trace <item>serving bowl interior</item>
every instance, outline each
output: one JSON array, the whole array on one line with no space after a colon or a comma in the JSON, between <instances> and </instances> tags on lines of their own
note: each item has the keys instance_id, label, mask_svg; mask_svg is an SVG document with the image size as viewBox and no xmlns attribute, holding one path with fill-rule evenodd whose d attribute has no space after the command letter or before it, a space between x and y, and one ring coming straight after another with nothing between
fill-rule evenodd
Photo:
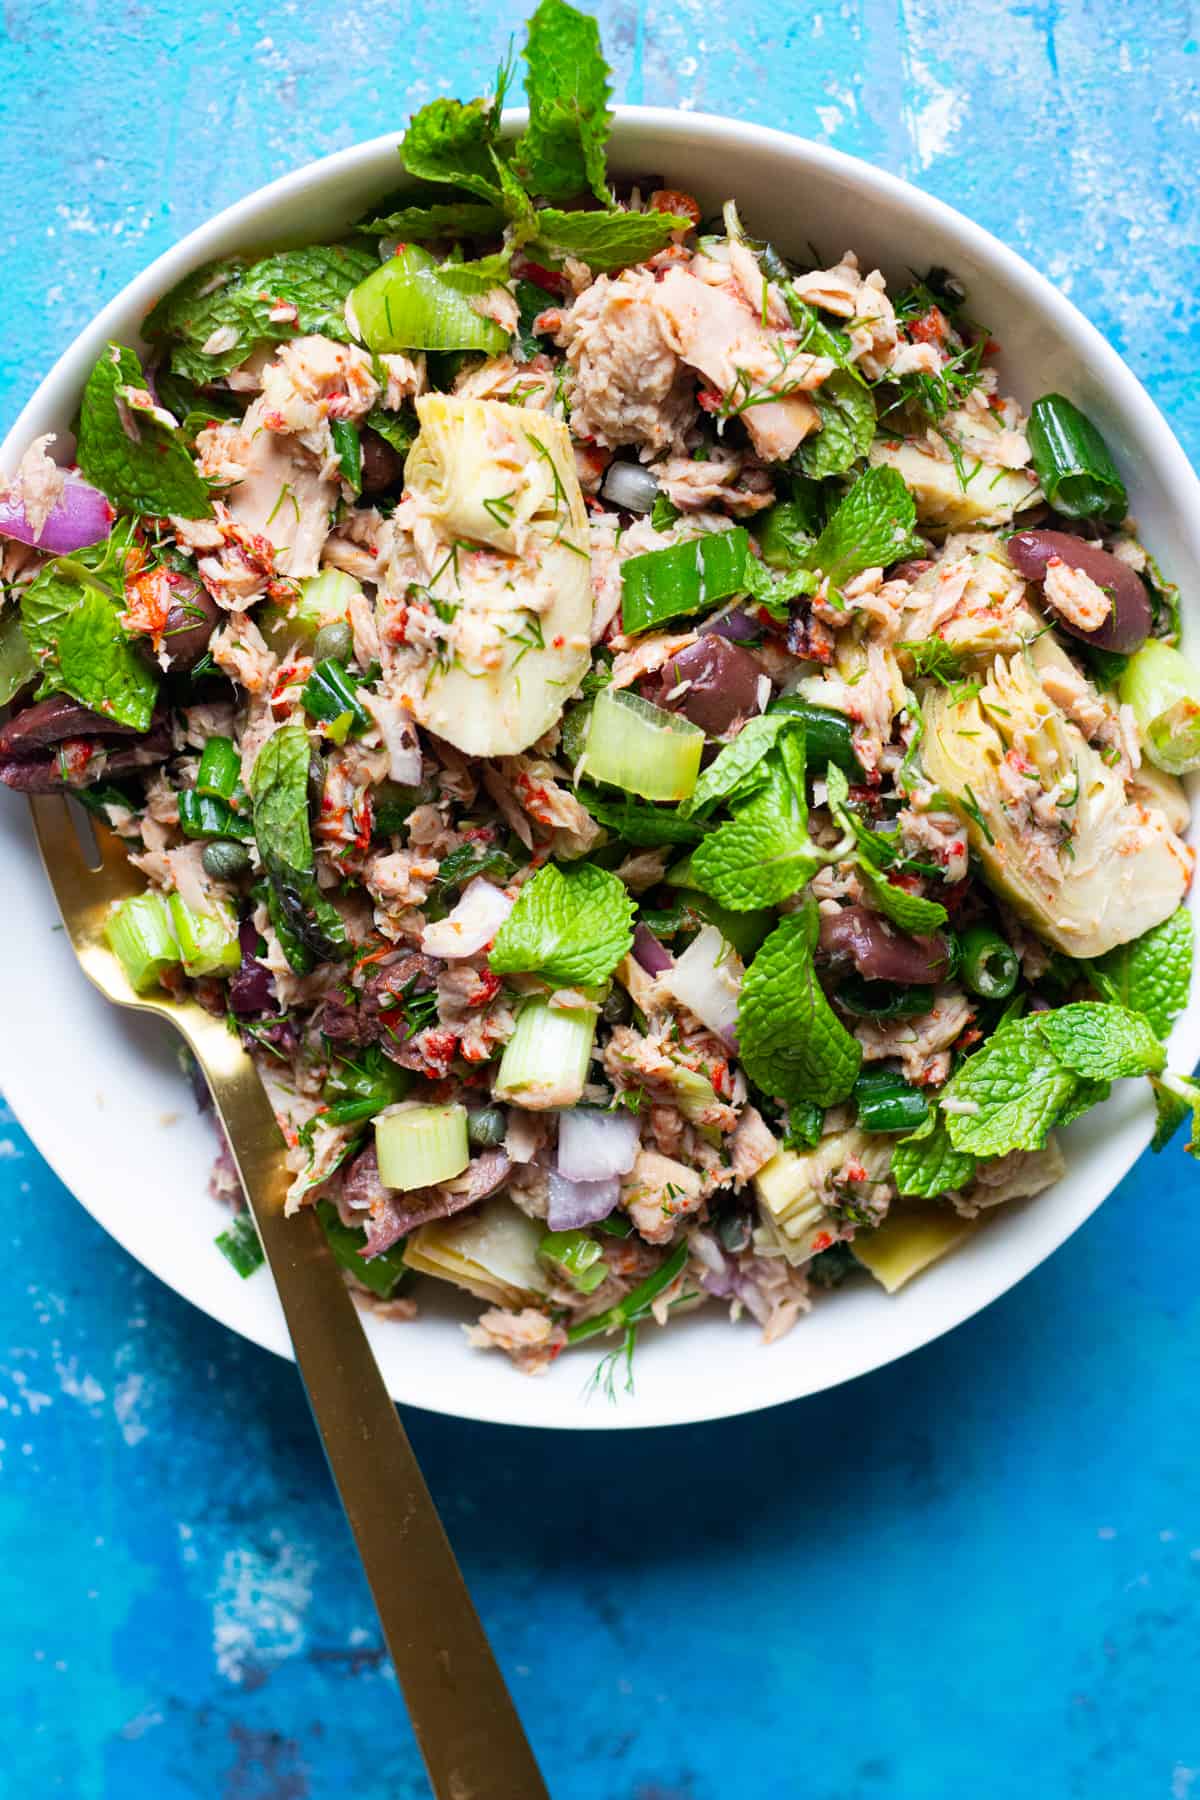
<instances>
[{"instance_id":1,"label":"serving bowl interior","mask_svg":"<svg viewBox=\"0 0 1200 1800\"><path fill-rule=\"evenodd\" d=\"M1042 1261L1103 1201L1149 1139L1150 1097L1128 1082L1108 1104L1065 1133L1068 1175L1035 1202L1010 1205L966 1245L890 1299L864 1278L821 1304L787 1338L767 1349L748 1320L732 1329L718 1305L648 1336L638 1358L636 1390L613 1403L585 1392L596 1352L564 1355L540 1381L524 1379L501 1357L470 1350L460 1327L478 1307L426 1281L415 1325L371 1317L368 1328L390 1390L398 1401L472 1419L545 1427L621 1429L720 1418L815 1393L889 1362L947 1331L996 1298ZM654 176L697 195L707 212L733 194L748 229L800 257L812 247L830 262L849 246L896 285L936 264L950 269L968 286L973 316L987 321L999 343L1002 386L1027 403L1047 389L1067 393L1099 423L1118 457L1145 540L1185 595L1185 633L1197 634L1195 610L1186 616L1200 566L1200 485L1155 405L1104 339L1048 282L990 235L917 189L850 157L776 131L702 115L626 107L617 111L611 161L618 175ZM181 1077L173 1036L154 1021L110 1009L86 984L60 931L23 804L12 795L0 803L0 843L6 887L8 1017L21 1025L0 1035L0 1087L52 1167L106 1230L175 1291L258 1344L288 1355L287 1334L266 1272L242 1282L211 1246L228 1213L207 1193L214 1139ZM157 297L192 269L217 255L331 238L398 186L397 137L389 134L297 171L231 207L162 256L103 310L45 378L0 449L0 468L11 470L34 434L68 430L83 381L106 339L137 342L139 322ZM1175 1066L1190 1069L1200 1054L1200 1007L1193 1001L1170 1045Z\"/></svg>"}]
</instances>

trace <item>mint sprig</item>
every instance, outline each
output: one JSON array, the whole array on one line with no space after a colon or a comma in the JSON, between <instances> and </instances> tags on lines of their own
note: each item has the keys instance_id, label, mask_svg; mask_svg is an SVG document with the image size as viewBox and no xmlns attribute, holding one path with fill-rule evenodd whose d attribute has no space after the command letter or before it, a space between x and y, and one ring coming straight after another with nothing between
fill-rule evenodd
<instances>
[{"instance_id":1,"label":"mint sprig","mask_svg":"<svg viewBox=\"0 0 1200 1800\"><path fill-rule=\"evenodd\" d=\"M1113 950L1089 966L1089 978L1106 999L1143 1013L1159 1037L1166 1037L1187 1002L1191 985L1193 961L1193 927L1190 912L1181 907L1172 916L1140 937Z\"/></svg>"},{"instance_id":2,"label":"mint sprig","mask_svg":"<svg viewBox=\"0 0 1200 1800\"><path fill-rule=\"evenodd\" d=\"M211 515L212 507L208 492L176 427L130 404L129 396L146 392L146 378L137 354L127 347L109 343L96 362L86 384L81 405L77 453L80 470L118 509L143 515L197 518Z\"/></svg>"},{"instance_id":3,"label":"mint sprig","mask_svg":"<svg viewBox=\"0 0 1200 1800\"><path fill-rule=\"evenodd\" d=\"M861 1047L832 1010L817 977L813 954L820 926L816 905L809 900L801 911L783 918L758 951L743 981L738 1016L739 1056L748 1078L769 1095L789 1105L833 1106L849 1096L861 1062Z\"/></svg>"},{"instance_id":4,"label":"mint sprig","mask_svg":"<svg viewBox=\"0 0 1200 1800\"><path fill-rule=\"evenodd\" d=\"M695 884L732 911L744 911L777 904L803 889L821 863L822 856L809 835L804 780L804 744L802 732L794 731L784 734L766 761L767 779L761 788L736 809L734 819L708 835L691 855Z\"/></svg>"},{"instance_id":5,"label":"mint sprig","mask_svg":"<svg viewBox=\"0 0 1200 1800\"><path fill-rule=\"evenodd\" d=\"M529 192L551 201L571 200L589 190L603 202L610 201L605 162L610 127L608 69L602 50L597 20L558 0L542 0L529 22L524 58L527 68L525 83L529 106L529 124L514 149L514 167Z\"/></svg>"},{"instance_id":6,"label":"mint sprig","mask_svg":"<svg viewBox=\"0 0 1200 1800\"><path fill-rule=\"evenodd\" d=\"M914 502L897 470L879 465L867 470L854 482L807 555L807 566L821 571L831 585L840 588L870 567L887 566L921 548L915 533L916 516Z\"/></svg>"},{"instance_id":7,"label":"mint sprig","mask_svg":"<svg viewBox=\"0 0 1200 1800\"><path fill-rule=\"evenodd\" d=\"M632 945L634 904L617 876L592 864L582 863L561 869L549 863L523 886L513 909L496 934L489 961L494 974L536 973L549 983L560 986L594 985L605 981Z\"/></svg>"},{"instance_id":8,"label":"mint sprig","mask_svg":"<svg viewBox=\"0 0 1200 1800\"><path fill-rule=\"evenodd\" d=\"M893 1150L890 1174L899 1195L931 1199L962 1188L973 1179L977 1165L976 1156L953 1147L945 1127L931 1111L924 1127L898 1142Z\"/></svg>"},{"instance_id":9,"label":"mint sprig","mask_svg":"<svg viewBox=\"0 0 1200 1800\"><path fill-rule=\"evenodd\" d=\"M63 692L88 708L142 733L149 728L158 691L158 676L128 638L119 621L124 604L124 560L132 535L131 522L122 520L106 542L48 562L21 595L21 630L43 678L39 695Z\"/></svg>"}]
</instances>

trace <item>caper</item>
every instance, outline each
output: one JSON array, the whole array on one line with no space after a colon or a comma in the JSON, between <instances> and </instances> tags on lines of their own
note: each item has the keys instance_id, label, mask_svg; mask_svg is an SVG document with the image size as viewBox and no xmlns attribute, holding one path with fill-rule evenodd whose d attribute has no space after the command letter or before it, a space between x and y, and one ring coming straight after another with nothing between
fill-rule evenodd
<instances>
[{"instance_id":1,"label":"caper","mask_svg":"<svg viewBox=\"0 0 1200 1800\"><path fill-rule=\"evenodd\" d=\"M632 1003L628 994L622 987L615 984L602 1005L601 1014L604 1021L611 1025L623 1024L629 1020L632 1010Z\"/></svg>"},{"instance_id":2,"label":"caper","mask_svg":"<svg viewBox=\"0 0 1200 1800\"><path fill-rule=\"evenodd\" d=\"M249 852L243 844L235 841L218 839L205 844L202 853L202 865L205 872L215 880L232 881L244 874L250 866Z\"/></svg>"},{"instance_id":3,"label":"caper","mask_svg":"<svg viewBox=\"0 0 1200 1800\"><path fill-rule=\"evenodd\" d=\"M718 1216L716 1229L718 1238L723 1248L731 1254L738 1254L749 1248L752 1236L752 1227L749 1215L742 1210L722 1209Z\"/></svg>"},{"instance_id":4,"label":"caper","mask_svg":"<svg viewBox=\"0 0 1200 1800\"><path fill-rule=\"evenodd\" d=\"M507 1119L504 1110L496 1105L469 1110L467 1122L469 1144L478 1149L494 1148L503 1143L507 1132Z\"/></svg>"},{"instance_id":5,"label":"caper","mask_svg":"<svg viewBox=\"0 0 1200 1800\"><path fill-rule=\"evenodd\" d=\"M322 626L316 635L313 648L314 658L318 661L330 659L346 664L352 659L354 650L353 632L346 622L338 620Z\"/></svg>"}]
</instances>

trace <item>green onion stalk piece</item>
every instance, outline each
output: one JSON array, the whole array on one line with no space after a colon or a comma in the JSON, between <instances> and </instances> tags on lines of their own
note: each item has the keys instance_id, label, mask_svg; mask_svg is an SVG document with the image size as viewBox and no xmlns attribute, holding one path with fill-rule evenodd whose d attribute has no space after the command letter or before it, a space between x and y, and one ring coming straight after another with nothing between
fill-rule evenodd
<instances>
[{"instance_id":1,"label":"green onion stalk piece","mask_svg":"<svg viewBox=\"0 0 1200 1800\"><path fill-rule=\"evenodd\" d=\"M736 527L728 531L714 532L680 544L630 557L622 566L622 627L627 634L643 632L666 621L706 609L723 599L745 592L749 536L744 528Z\"/></svg>"},{"instance_id":2,"label":"green onion stalk piece","mask_svg":"<svg viewBox=\"0 0 1200 1800\"><path fill-rule=\"evenodd\" d=\"M357 697L356 684L342 664L330 658L316 664L300 695L301 703L305 711L325 727L324 734L340 745L352 731L363 731L371 725L371 718Z\"/></svg>"},{"instance_id":3,"label":"green onion stalk piece","mask_svg":"<svg viewBox=\"0 0 1200 1800\"><path fill-rule=\"evenodd\" d=\"M874 1068L862 1072L856 1080L852 1096L856 1104L858 1126L862 1131L872 1133L909 1132L925 1122L928 1116L928 1101L922 1092L907 1082L893 1070L886 1068Z\"/></svg>"},{"instance_id":4,"label":"green onion stalk piece","mask_svg":"<svg viewBox=\"0 0 1200 1800\"><path fill-rule=\"evenodd\" d=\"M371 1258L361 1255L365 1242L365 1231L343 1224L334 1203L320 1200L317 1204L317 1213L335 1262L380 1299L391 1299L411 1275L404 1263L402 1245L397 1245Z\"/></svg>"},{"instance_id":5,"label":"green onion stalk piece","mask_svg":"<svg viewBox=\"0 0 1200 1800\"><path fill-rule=\"evenodd\" d=\"M508 347L511 337L502 327L475 310L471 301L496 284L482 275L473 282L461 271L455 276L454 285L442 278L432 257L410 245L367 277L350 295L349 311L367 348L379 353L413 350L440 351L478 350L494 356Z\"/></svg>"},{"instance_id":6,"label":"green onion stalk piece","mask_svg":"<svg viewBox=\"0 0 1200 1800\"><path fill-rule=\"evenodd\" d=\"M188 907L178 893L170 895L168 902L171 926L181 955L185 972L191 977L231 973L240 966L241 955L236 918L223 908L211 914L199 913Z\"/></svg>"},{"instance_id":7,"label":"green onion stalk piece","mask_svg":"<svg viewBox=\"0 0 1200 1800\"><path fill-rule=\"evenodd\" d=\"M646 1316L654 1299L669 1288L683 1270L690 1252L685 1238L662 1265L612 1307L592 1318L582 1321L568 1329L568 1342L576 1343L598 1334L627 1327Z\"/></svg>"},{"instance_id":8,"label":"green onion stalk piece","mask_svg":"<svg viewBox=\"0 0 1200 1800\"><path fill-rule=\"evenodd\" d=\"M338 459L342 478L357 492L362 490L362 454L361 441L357 427L348 420L339 419L330 421L330 433L334 451Z\"/></svg>"},{"instance_id":9,"label":"green onion stalk piece","mask_svg":"<svg viewBox=\"0 0 1200 1800\"><path fill-rule=\"evenodd\" d=\"M466 1108L459 1104L414 1106L376 1118L375 1139L380 1177L385 1187L406 1191L437 1184L461 1174L469 1162Z\"/></svg>"},{"instance_id":10,"label":"green onion stalk piece","mask_svg":"<svg viewBox=\"0 0 1200 1800\"><path fill-rule=\"evenodd\" d=\"M608 1272L601 1246L583 1230L574 1229L547 1233L542 1239L538 1249L539 1256L556 1268L580 1293L591 1294L604 1282Z\"/></svg>"},{"instance_id":11,"label":"green onion stalk piece","mask_svg":"<svg viewBox=\"0 0 1200 1800\"><path fill-rule=\"evenodd\" d=\"M1131 705L1150 760L1167 773L1179 775L1200 769L1200 670L1180 652L1158 640L1150 639L1130 659L1120 679L1118 692L1122 702Z\"/></svg>"},{"instance_id":12,"label":"green onion stalk piece","mask_svg":"<svg viewBox=\"0 0 1200 1800\"><path fill-rule=\"evenodd\" d=\"M586 1081L598 1015L589 1009L552 1007L547 999L536 995L522 1005L513 1035L505 1048L493 1089L494 1099L515 1101L529 1109L569 1107L578 1101Z\"/></svg>"},{"instance_id":13,"label":"green onion stalk piece","mask_svg":"<svg viewBox=\"0 0 1200 1800\"><path fill-rule=\"evenodd\" d=\"M226 800L212 797L197 790L181 790L177 796L180 826L185 836L195 839L230 839L251 840L254 834L252 820L235 813Z\"/></svg>"},{"instance_id":14,"label":"green onion stalk piece","mask_svg":"<svg viewBox=\"0 0 1200 1800\"><path fill-rule=\"evenodd\" d=\"M810 769L821 770L831 763L842 769L853 782L865 781L865 773L854 748L851 721L839 712L813 704L798 694L785 694L772 700L767 707L768 714L786 714L803 720L807 759Z\"/></svg>"},{"instance_id":15,"label":"green onion stalk piece","mask_svg":"<svg viewBox=\"0 0 1200 1800\"><path fill-rule=\"evenodd\" d=\"M247 1211L237 1214L230 1226L213 1241L242 1280L253 1274L265 1262L265 1255L251 1214Z\"/></svg>"},{"instance_id":16,"label":"green onion stalk piece","mask_svg":"<svg viewBox=\"0 0 1200 1800\"><path fill-rule=\"evenodd\" d=\"M986 999L1004 999L1013 993L1019 977L1020 965L1016 951L1003 937L986 925L973 925L960 935L959 976L970 992Z\"/></svg>"},{"instance_id":17,"label":"green onion stalk piece","mask_svg":"<svg viewBox=\"0 0 1200 1800\"><path fill-rule=\"evenodd\" d=\"M1126 490L1103 437L1088 417L1062 395L1052 394L1037 399L1030 413L1027 435L1037 476L1046 499L1055 510L1069 517L1086 518L1102 516L1114 521L1123 518L1129 506Z\"/></svg>"},{"instance_id":18,"label":"green onion stalk piece","mask_svg":"<svg viewBox=\"0 0 1200 1800\"><path fill-rule=\"evenodd\" d=\"M166 970L180 963L180 950L171 929L168 907L165 897L156 891L150 891L117 904L104 928L106 941L119 959L130 982L136 992L142 993L157 984Z\"/></svg>"},{"instance_id":19,"label":"green onion stalk piece","mask_svg":"<svg viewBox=\"0 0 1200 1800\"><path fill-rule=\"evenodd\" d=\"M653 801L682 801L690 796L695 786L705 741L705 732L689 721L657 707L628 690L606 687L595 698L580 773Z\"/></svg>"},{"instance_id":20,"label":"green onion stalk piece","mask_svg":"<svg viewBox=\"0 0 1200 1800\"><path fill-rule=\"evenodd\" d=\"M232 739L224 736L214 736L207 741L201 756L195 783L195 792L200 795L228 801L234 793L240 782L240 758Z\"/></svg>"}]
</instances>

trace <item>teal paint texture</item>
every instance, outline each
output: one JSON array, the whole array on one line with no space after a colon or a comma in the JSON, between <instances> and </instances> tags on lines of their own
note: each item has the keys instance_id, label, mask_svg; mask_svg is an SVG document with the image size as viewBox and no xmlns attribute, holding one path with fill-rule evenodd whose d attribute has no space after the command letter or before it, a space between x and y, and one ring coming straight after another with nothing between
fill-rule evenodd
<instances>
[{"instance_id":1,"label":"teal paint texture","mask_svg":"<svg viewBox=\"0 0 1200 1800\"><path fill-rule=\"evenodd\" d=\"M410 1427L558 1800L931 1800L970 1792L994 1800L1180 1800L1200 1795L1200 1222L1196 1171L1178 1155L1137 1167L1094 1221L1018 1289L951 1337L849 1388L750 1419L653 1435L559 1439L413 1415ZM0 1115L0 1541L0 1691L7 1730L0 1793L86 1800L298 1800L343 1793L400 1800L426 1791L365 1589L291 1368L229 1336L166 1291L102 1235L44 1167L14 1121ZM808 7L670 0L599 7L618 98L736 114L813 136L899 172L961 208L1045 269L1125 354L1193 453L1200 449L1198 8L1178 0L868 0ZM0 388L7 421L80 326L151 257L221 206L304 160L389 128L435 92L473 92L502 55L524 12L518 5L212 5L6 0L0 89L6 163Z\"/></svg>"}]
</instances>

